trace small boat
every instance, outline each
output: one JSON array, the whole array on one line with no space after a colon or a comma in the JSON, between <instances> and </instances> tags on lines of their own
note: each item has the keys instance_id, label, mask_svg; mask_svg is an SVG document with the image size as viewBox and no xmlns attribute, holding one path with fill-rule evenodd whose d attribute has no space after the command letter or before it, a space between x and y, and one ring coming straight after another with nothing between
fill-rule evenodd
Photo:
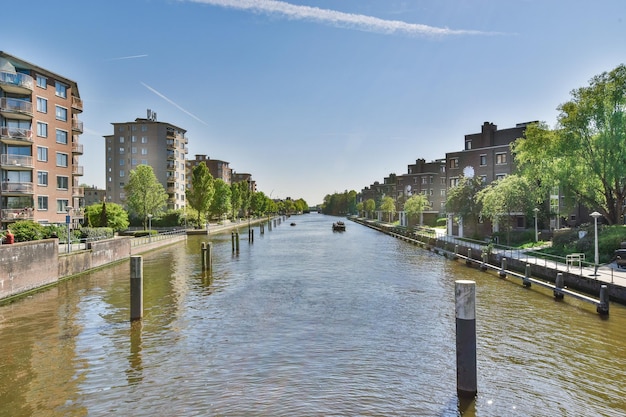
<instances>
[{"instance_id":1,"label":"small boat","mask_svg":"<svg viewBox=\"0 0 626 417\"><path fill-rule=\"evenodd\" d=\"M297 223L294 222L290 223L290 226L295 226L296 224Z\"/></svg>"},{"instance_id":2,"label":"small boat","mask_svg":"<svg viewBox=\"0 0 626 417\"><path fill-rule=\"evenodd\" d=\"M346 229L344 222L340 221L333 223L333 227L332 225L333 231L345 231Z\"/></svg>"}]
</instances>

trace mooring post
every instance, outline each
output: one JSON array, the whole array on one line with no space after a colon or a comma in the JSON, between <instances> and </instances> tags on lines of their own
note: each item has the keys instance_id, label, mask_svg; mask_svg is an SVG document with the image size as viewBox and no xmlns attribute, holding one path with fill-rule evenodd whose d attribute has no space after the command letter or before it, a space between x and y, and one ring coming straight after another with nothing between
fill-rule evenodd
<instances>
[{"instance_id":1,"label":"mooring post","mask_svg":"<svg viewBox=\"0 0 626 417\"><path fill-rule=\"evenodd\" d=\"M487 259L488 255L484 250L481 255L482 260L481 269L481 270L485 271L488 269L487 266Z\"/></svg>"},{"instance_id":2,"label":"mooring post","mask_svg":"<svg viewBox=\"0 0 626 417\"><path fill-rule=\"evenodd\" d=\"M143 315L143 270L142 266L143 264L141 256L131 256L130 261L130 320L132 321L141 319Z\"/></svg>"},{"instance_id":3,"label":"mooring post","mask_svg":"<svg viewBox=\"0 0 626 417\"><path fill-rule=\"evenodd\" d=\"M608 315L609 313L609 295L608 286L606 285L601 285L599 299L600 299L600 303L597 307L597 312L602 315Z\"/></svg>"},{"instance_id":4,"label":"mooring post","mask_svg":"<svg viewBox=\"0 0 626 417\"><path fill-rule=\"evenodd\" d=\"M251 234L250 236L251 242L252 243L254 243L254 229L251 228L250 230Z\"/></svg>"},{"instance_id":5,"label":"mooring post","mask_svg":"<svg viewBox=\"0 0 626 417\"><path fill-rule=\"evenodd\" d=\"M525 274L523 280L523 285L528 288L531 287L531 282L529 278L530 278L531 274L531 267L529 263L527 263L525 267Z\"/></svg>"},{"instance_id":6,"label":"mooring post","mask_svg":"<svg viewBox=\"0 0 626 417\"><path fill-rule=\"evenodd\" d=\"M239 233L237 230L235 234L236 236L235 241L236 249L236 253L239 253L240 251L240 242Z\"/></svg>"},{"instance_id":7,"label":"mooring post","mask_svg":"<svg viewBox=\"0 0 626 417\"><path fill-rule=\"evenodd\" d=\"M207 243L203 242L201 244L201 257L202 271L205 271L206 269L206 244Z\"/></svg>"},{"instance_id":8,"label":"mooring post","mask_svg":"<svg viewBox=\"0 0 626 417\"><path fill-rule=\"evenodd\" d=\"M466 265L470 266L472 262L471 261L472 257L471 252L472 252L471 248L468 248L467 258L466 261Z\"/></svg>"},{"instance_id":9,"label":"mooring post","mask_svg":"<svg viewBox=\"0 0 626 417\"><path fill-rule=\"evenodd\" d=\"M207 247L206 260L207 268L209 272L212 272L212 242L208 242Z\"/></svg>"},{"instance_id":10,"label":"mooring post","mask_svg":"<svg viewBox=\"0 0 626 417\"><path fill-rule=\"evenodd\" d=\"M234 254L235 250L235 233L233 230L231 233L231 239L232 251Z\"/></svg>"},{"instance_id":11,"label":"mooring post","mask_svg":"<svg viewBox=\"0 0 626 417\"><path fill-rule=\"evenodd\" d=\"M457 280L455 283L456 348L457 370L457 392L460 397L472 397L476 395L477 391L477 368L475 304L476 285L474 281L466 280Z\"/></svg>"},{"instance_id":12,"label":"mooring post","mask_svg":"<svg viewBox=\"0 0 626 417\"><path fill-rule=\"evenodd\" d=\"M507 261L505 257L503 257L501 263L501 268L499 272L499 276L502 278L505 278L506 276Z\"/></svg>"},{"instance_id":13,"label":"mooring post","mask_svg":"<svg viewBox=\"0 0 626 417\"><path fill-rule=\"evenodd\" d=\"M558 272L556 277L555 284L555 288L553 293L555 299L559 300L564 298L564 294L563 294L562 290L564 287L564 280L563 273Z\"/></svg>"},{"instance_id":14,"label":"mooring post","mask_svg":"<svg viewBox=\"0 0 626 417\"><path fill-rule=\"evenodd\" d=\"M271 231L272 231L272 224L273 220L269 220L271 221L268 221L268 230Z\"/></svg>"}]
</instances>

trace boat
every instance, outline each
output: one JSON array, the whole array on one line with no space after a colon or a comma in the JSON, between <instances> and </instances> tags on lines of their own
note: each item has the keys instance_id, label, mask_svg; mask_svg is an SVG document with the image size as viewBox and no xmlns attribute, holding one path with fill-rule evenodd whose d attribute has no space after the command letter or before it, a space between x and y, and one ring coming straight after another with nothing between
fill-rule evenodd
<instances>
[{"instance_id":1,"label":"boat","mask_svg":"<svg viewBox=\"0 0 626 417\"><path fill-rule=\"evenodd\" d=\"M293 222L289 224L292 226L295 226L296 224L297 223Z\"/></svg>"},{"instance_id":2,"label":"boat","mask_svg":"<svg viewBox=\"0 0 626 417\"><path fill-rule=\"evenodd\" d=\"M332 227L334 232L335 231L345 231L346 229L345 223L341 221L338 221L332 224L334 225Z\"/></svg>"}]
</instances>

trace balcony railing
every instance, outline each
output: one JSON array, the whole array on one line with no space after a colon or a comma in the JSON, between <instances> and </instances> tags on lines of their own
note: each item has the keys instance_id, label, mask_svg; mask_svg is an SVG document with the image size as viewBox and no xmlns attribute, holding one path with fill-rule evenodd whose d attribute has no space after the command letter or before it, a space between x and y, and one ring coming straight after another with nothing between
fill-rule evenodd
<instances>
[{"instance_id":1,"label":"balcony railing","mask_svg":"<svg viewBox=\"0 0 626 417\"><path fill-rule=\"evenodd\" d=\"M24 93L28 92L32 92L34 88L34 81L32 77L26 74L8 72L4 71L0 71L0 88L6 91L11 92Z\"/></svg>"},{"instance_id":2,"label":"balcony railing","mask_svg":"<svg viewBox=\"0 0 626 417\"><path fill-rule=\"evenodd\" d=\"M72 187L72 196L75 197L80 197L78 198L84 197L84 187Z\"/></svg>"},{"instance_id":3,"label":"balcony railing","mask_svg":"<svg viewBox=\"0 0 626 417\"><path fill-rule=\"evenodd\" d=\"M72 122L72 130L76 132L83 133L83 122L76 119L73 119Z\"/></svg>"},{"instance_id":4,"label":"balcony railing","mask_svg":"<svg viewBox=\"0 0 626 417\"><path fill-rule=\"evenodd\" d=\"M72 153L75 154L82 155L83 153L83 146L82 144L74 143L72 145Z\"/></svg>"},{"instance_id":5,"label":"balcony railing","mask_svg":"<svg viewBox=\"0 0 626 417\"><path fill-rule=\"evenodd\" d=\"M75 165L73 166L72 167L72 175L77 176L83 176L84 174L84 170L83 166Z\"/></svg>"},{"instance_id":6,"label":"balcony railing","mask_svg":"<svg viewBox=\"0 0 626 417\"><path fill-rule=\"evenodd\" d=\"M0 111L4 116L9 118L24 119L28 119L32 118L33 114L33 104L29 101L19 99L3 97L4 98L0 98Z\"/></svg>"},{"instance_id":7,"label":"balcony railing","mask_svg":"<svg viewBox=\"0 0 626 417\"><path fill-rule=\"evenodd\" d=\"M31 208L23 208L21 209L2 209L0 213L2 221L8 221L29 220L34 220L34 210Z\"/></svg>"},{"instance_id":8,"label":"balcony railing","mask_svg":"<svg viewBox=\"0 0 626 417\"><path fill-rule=\"evenodd\" d=\"M2 154L0 157L0 165L3 167L12 167L16 168L18 167L22 167L33 168L33 157L31 156L20 155L6 154Z\"/></svg>"},{"instance_id":9,"label":"balcony railing","mask_svg":"<svg viewBox=\"0 0 626 417\"><path fill-rule=\"evenodd\" d=\"M5 127L0 127L0 138L6 141L17 142L24 142L33 143L33 130L29 129L10 127L3 126Z\"/></svg>"},{"instance_id":10,"label":"balcony railing","mask_svg":"<svg viewBox=\"0 0 626 417\"><path fill-rule=\"evenodd\" d=\"M20 194L33 194L33 182L11 182L6 180L1 183L0 189L3 193Z\"/></svg>"},{"instance_id":11,"label":"balcony railing","mask_svg":"<svg viewBox=\"0 0 626 417\"><path fill-rule=\"evenodd\" d=\"M170 139L166 140L166 145L168 149L174 149L176 148L176 144L174 140L168 140Z\"/></svg>"},{"instance_id":12,"label":"balcony railing","mask_svg":"<svg viewBox=\"0 0 626 417\"><path fill-rule=\"evenodd\" d=\"M83 219L84 217L84 208L80 207L82 208L72 208L69 213L72 219Z\"/></svg>"},{"instance_id":13,"label":"balcony railing","mask_svg":"<svg viewBox=\"0 0 626 417\"><path fill-rule=\"evenodd\" d=\"M71 105L73 109L78 111L81 112L83 111L83 100L75 96L70 97L72 101Z\"/></svg>"}]
</instances>

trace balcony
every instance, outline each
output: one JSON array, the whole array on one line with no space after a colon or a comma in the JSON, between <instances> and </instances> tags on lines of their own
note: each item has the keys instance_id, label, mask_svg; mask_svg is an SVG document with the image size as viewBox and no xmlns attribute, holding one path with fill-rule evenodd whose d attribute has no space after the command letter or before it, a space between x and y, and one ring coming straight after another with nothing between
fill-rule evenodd
<instances>
[{"instance_id":1,"label":"balcony","mask_svg":"<svg viewBox=\"0 0 626 417\"><path fill-rule=\"evenodd\" d=\"M166 188L166 192L169 194L172 194L177 192L177 189L175 184L168 183Z\"/></svg>"},{"instance_id":2,"label":"balcony","mask_svg":"<svg viewBox=\"0 0 626 417\"><path fill-rule=\"evenodd\" d=\"M34 81L32 77L28 75L19 73L15 73L4 71L0 71L0 89L8 93L19 94L32 94L34 87Z\"/></svg>"},{"instance_id":3,"label":"balcony","mask_svg":"<svg viewBox=\"0 0 626 417\"><path fill-rule=\"evenodd\" d=\"M82 112L83 110L83 100L75 96L72 96L71 99L72 103L71 104L72 109L78 112Z\"/></svg>"},{"instance_id":4,"label":"balcony","mask_svg":"<svg viewBox=\"0 0 626 417\"><path fill-rule=\"evenodd\" d=\"M32 144L33 142L33 131L30 129L17 128L13 127L0 127L0 142L7 144L19 145Z\"/></svg>"},{"instance_id":5,"label":"balcony","mask_svg":"<svg viewBox=\"0 0 626 417\"><path fill-rule=\"evenodd\" d=\"M72 197L83 198L84 196L84 187L72 187Z\"/></svg>"},{"instance_id":6,"label":"balcony","mask_svg":"<svg viewBox=\"0 0 626 417\"><path fill-rule=\"evenodd\" d=\"M33 164L33 157L31 156L20 155L6 154L2 154L0 157L0 166L4 169L32 169L34 165Z\"/></svg>"},{"instance_id":7,"label":"balcony","mask_svg":"<svg viewBox=\"0 0 626 417\"><path fill-rule=\"evenodd\" d=\"M176 171L176 164L174 162L168 161L166 168L167 171Z\"/></svg>"},{"instance_id":8,"label":"balcony","mask_svg":"<svg viewBox=\"0 0 626 417\"><path fill-rule=\"evenodd\" d=\"M84 217L84 208L78 207L80 208L72 208L68 214L70 215L72 220L77 219L83 219Z\"/></svg>"},{"instance_id":9,"label":"balcony","mask_svg":"<svg viewBox=\"0 0 626 417\"><path fill-rule=\"evenodd\" d=\"M166 137L169 138L174 138L176 137L176 133L175 132L171 130L167 130L166 133Z\"/></svg>"},{"instance_id":10,"label":"balcony","mask_svg":"<svg viewBox=\"0 0 626 417\"><path fill-rule=\"evenodd\" d=\"M83 122L76 119L73 119L72 122L72 131L80 133L83 133Z\"/></svg>"},{"instance_id":11,"label":"balcony","mask_svg":"<svg viewBox=\"0 0 626 417\"><path fill-rule=\"evenodd\" d=\"M75 176L83 176L84 174L84 170L83 166L75 165L73 166L72 167L72 175Z\"/></svg>"},{"instance_id":12,"label":"balcony","mask_svg":"<svg viewBox=\"0 0 626 417\"><path fill-rule=\"evenodd\" d=\"M72 153L76 155L82 155L83 153L83 146L82 144L74 143L73 141L72 146Z\"/></svg>"},{"instance_id":13,"label":"balcony","mask_svg":"<svg viewBox=\"0 0 626 417\"><path fill-rule=\"evenodd\" d=\"M3 117L11 119L31 120L33 116L33 106L31 102L26 100L11 98L4 97L0 99L0 113Z\"/></svg>"},{"instance_id":14,"label":"balcony","mask_svg":"<svg viewBox=\"0 0 626 417\"><path fill-rule=\"evenodd\" d=\"M6 180L2 182L0 189L3 195L33 195L33 182L11 182Z\"/></svg>"},{"instance_id":15,"label":"balcony","mask_svg":"<svg viewBox=\"0 0 626 417\"><path fill-rule=\"evenodd\" d=\"M169 140L169 138L166 142L166 145L167 149L176 149L176 144L174 140Z\"/></svg>"},{"instance_id":16,"label":"balcony","mask_svg":"<svg viewBox=\"0 0 626 417\"><path fill-rule=\"evenodd\" d=\"M34 220L34 210L31 208L25 208L21 209L2 209L0 212L1 220L6 222L7 221L30 220Z\"/></svg>"}]
</instances>

